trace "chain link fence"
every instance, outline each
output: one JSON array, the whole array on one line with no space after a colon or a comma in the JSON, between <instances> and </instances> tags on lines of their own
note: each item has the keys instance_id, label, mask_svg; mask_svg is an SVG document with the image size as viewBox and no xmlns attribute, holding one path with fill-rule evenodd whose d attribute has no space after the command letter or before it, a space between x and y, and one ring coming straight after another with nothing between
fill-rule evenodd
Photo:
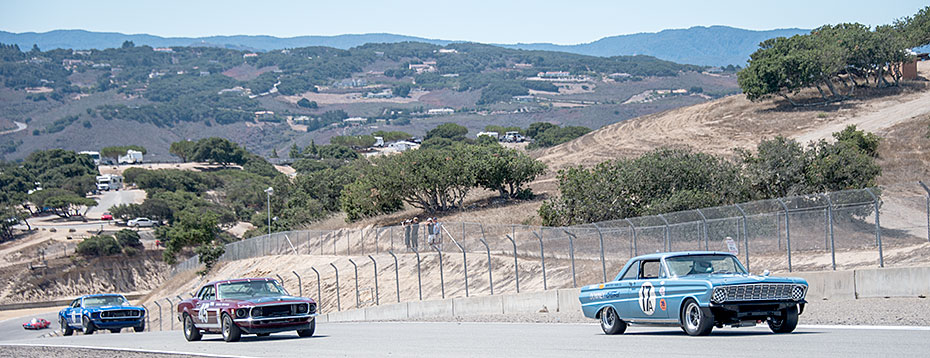
<instances>
[{"instance_id":1,"label":"chain link fence","mask_svg":"<svg viewBox=\"0 0 930 358\"><path fill-rule=\"evenodd\" d=\"M358 229L287 231L260 236L228 244L220 261L233 261L272 255L307 255L332 256L330 265L315 267L295 267L279 274L286 287L316 297L323 312L408 300L445 298L574 287L611 280L629 259L640 254L671 251L730 251L736 253L751 271L815 271L867 266L905 265L922 260L930 248L930 190L921 185L902 185L781 198L566 227L553 227L518 225L488 225L464 222L443 222L437 234L430 234L427 223ZM201 268L198 257L194 256L174 267L174 273Z\"/></svg>"}]
</instances>

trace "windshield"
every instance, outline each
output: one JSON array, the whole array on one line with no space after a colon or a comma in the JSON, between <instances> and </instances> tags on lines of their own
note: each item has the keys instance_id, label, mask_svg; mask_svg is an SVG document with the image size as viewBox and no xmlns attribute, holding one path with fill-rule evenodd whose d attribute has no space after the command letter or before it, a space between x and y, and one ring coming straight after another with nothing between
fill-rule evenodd
<instances>
[{"instance_id":1,"label":"windshield","mask_svg":"<svg viewBox=\"0 0 930 358\"><path fill-rule=\"evenodd\" d=\"M218 288L218 299L247 299L261 297L274 297L287 295L286 291L275 281L253 281L249 282L243 281L241 282L235 282L220 284Z\"/></svg>"},{"instance_id":2,"label":"windshield","mask_svg":"<svg viewBox=\"0 0 930 358\"><path fill-rule=\"evenodd\" d=\"M112 296L104 296L90 297L84 298L83 303L84 307L114 306L118 306L128 304L124 297L116 295Z\"/></svg>"},{"instance_id":3,"label":"windshield","mask_svg":"<svg viewBox=\"0 0 930 358\"><path fill-rule=\"evenodd\" d=\"M746 271L735 257L728 255L690 255L682 256L670 257L666 259L671 276L683 276L709 274L745 274Z\"/></svg>"}]
</instances>

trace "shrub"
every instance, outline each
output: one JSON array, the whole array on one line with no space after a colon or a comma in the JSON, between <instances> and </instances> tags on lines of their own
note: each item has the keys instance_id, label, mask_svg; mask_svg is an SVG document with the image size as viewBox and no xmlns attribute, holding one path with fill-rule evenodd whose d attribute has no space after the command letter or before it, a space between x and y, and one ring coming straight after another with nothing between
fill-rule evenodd
<instances>
[{"instance_id":1,"label":"shrub","mask_svg":"<svg viewBox=\"0 0 930 358\"><path fill-rule=\"evenodd\" d=\"M126 248L135 248L142 247L139 234L135 231L128 229L122 229L115 234L117 241L121 247Z\"/></svg>"},{"instance_id":2,"label":"shrub","mask_svg":"<svg viewBox=\"0 0 930 358\"><path fill-rule=\"evenodd\" d=\"M85 256L90 256L95 257L113 255L120 253L121 249L115 238L108 235L99 235L83 240L77 247L77 252Z\"/></svg>"}]
</instances>

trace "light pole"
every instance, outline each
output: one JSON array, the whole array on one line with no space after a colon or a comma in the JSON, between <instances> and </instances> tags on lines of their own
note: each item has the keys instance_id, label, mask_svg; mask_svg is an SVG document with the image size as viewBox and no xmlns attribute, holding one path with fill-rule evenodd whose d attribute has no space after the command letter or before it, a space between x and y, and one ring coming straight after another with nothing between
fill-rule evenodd
<instances>
[{"instance_id":1,"label":"light pole","mask_svg":"<svg viewBox=\"0 0 930 358\"><path fill-rule=\"evenodd\" d=\"M267 201L268 223L268 234L270 238L271 232L271 213L270 200L270 196L274 193L274 189L272 187L269 187L263 191L267 194Z\"/></svg>"}]
</instances>

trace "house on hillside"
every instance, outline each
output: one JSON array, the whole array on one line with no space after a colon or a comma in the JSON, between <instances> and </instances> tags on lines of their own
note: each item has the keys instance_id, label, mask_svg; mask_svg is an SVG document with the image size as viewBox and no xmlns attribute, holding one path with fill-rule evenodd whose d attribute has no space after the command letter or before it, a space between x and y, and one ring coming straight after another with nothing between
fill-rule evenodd
<instances>
[{"instance_id":1,"label":"house on hillside","mask_svg":"<svg viewBox=\"0 0 930 358\"><path fill-rule=\"evenodd\" d=\"M409 64L408 69L416 71L418 73L431 72L435 72L437 69L434 67L436 63L435 61L425 61L420 64Z\"/></svg>"},{"instance_id":2,"label":"house on hillside","mask_svg":"<svg viewBox=\"0 0 930 358\"><path fill-rule=\"evenodd\" d=\"M347 125L363 125L367 123L368 119L367 118L359 117L350 117L352 118L347 118L343 120L343 123Z\"/></svg>"},{"instance_id":3,"label":"house on hillside","mask_svg":"<svg viewBox=\"0 0 930 358\"><path fill-rule=\"evenodd\" d=\"M243 58L247 58L258 57L258 54L256 53L245 53L247 54L243 54Z\"/></svg>"},{"instance_id":4,"label":"house on hillside","mask_svg":"<svg viewBox=\"0 0 930 358\"><path fill-rule=\"evenodd\" d=\"M256 111L254 114L256 120L261 121L273 120L275 116L275 112L271 111Z\"/></svg>"},{"instance_id":5,"label":"house on hillside","mask_svg":"<svg viewBox=\"0 0 930 358\"><path fill-rule=\"evenodd\" d=\"M570 72L566 71L548 71L544 72L540 72L536 75L541 78L568 78L571 76Z\"/></svg>"},{"instance_id":6,"label":"house on hillside","mask_svg":"<svg viewBox=\"0 0 930 358\"><path fill-rule=\"evenodd\" d=\"M450 115L454 113L454 109L450 108L440 108L436 109L428 109L427 114L431 116L446 115Z\"/></svg>"},{"instance_id":7,"label":"house on hillside","mask_svg":"<svg viewBox=\"0 0 930 358\"><path fill-rule=\"evenodd\" d=\"M173 53L174 52L172 48L168 47L157 47L152 49L156 52Z\"/></svg>"},{"instance_id":8,"label":"house on hillside","mask_svg":"<svg viewBox=\"0 0 930 358\"><path fill-rule=\"evenodd\" d=\"M419 144L409 141L398 141L390 143L386 146L386 151L405 152L405 151L419 148Z\"/></svg>"}]
</instances>

